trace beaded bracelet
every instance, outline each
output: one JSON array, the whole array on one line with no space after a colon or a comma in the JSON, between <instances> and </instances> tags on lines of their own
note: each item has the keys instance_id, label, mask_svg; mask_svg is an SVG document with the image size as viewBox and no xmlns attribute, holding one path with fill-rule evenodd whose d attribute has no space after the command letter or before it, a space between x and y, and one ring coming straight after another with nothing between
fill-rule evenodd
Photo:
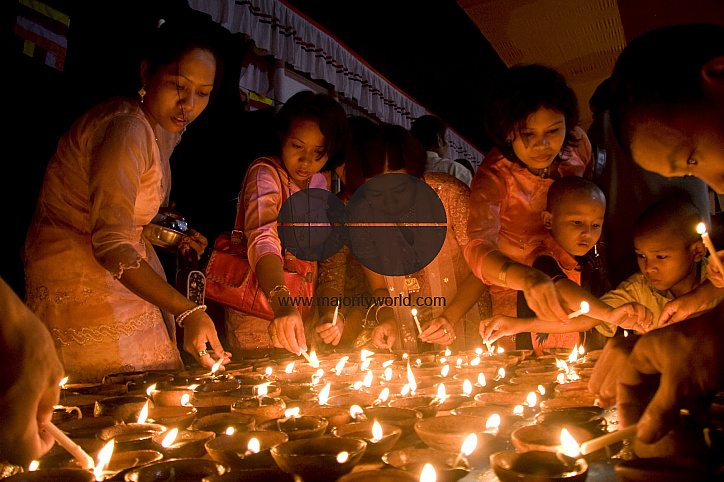
<instances>
[{"instance_id":1,"label":"beaded bracelet","mask_svg":"<svg viewBox=\"0 0 724 482\"><path fill-rule=\"evenodd\" d=\"M185 311L177 317L176 318L176 322L178 326L183 328L183 323L184 319L193 313L199 310L205 311L207 307L205 304L200 305L196 306L195 307Z\"/></svg>"},{"instance_id":2,"label":"beaded bracelet","mask_svg":"<svg viewBox=\"0 0 724 482\"><path fill-rule=\"evenodd\" d=\"M267 297L270 303L278 291L282 291L283 290L287 292L289 297L290 295L291 297L291 292L287 286L282 284L275 286L269 293Z\"/></svg>"}]
</instances>

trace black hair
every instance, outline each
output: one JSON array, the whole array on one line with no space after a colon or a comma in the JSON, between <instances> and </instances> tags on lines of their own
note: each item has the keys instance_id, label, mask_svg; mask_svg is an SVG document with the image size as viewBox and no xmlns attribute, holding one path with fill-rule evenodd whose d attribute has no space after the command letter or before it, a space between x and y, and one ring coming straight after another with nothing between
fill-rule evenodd
<instances>
[{"instance_id":1,"label":"black hair","mask_svg":"<svg viewBox=\"0 0 724 482\"><path fill-rule=\"evenodd\" d=\"M354 179L359 178L363 181L381 174L387 171L394 171L405 169L410 176L421 178L425 170L426 156L426 150L422 145L408 130L401 126L390 124L382 124L378 129L375 135L365 142L355 146L350 151L345 168L359 173ZM353 192L361 186L351 184L348 191Z\"/></svg>"},{"instance_id":2,"label":"black hair","mask_svg":"<svg viewBox=\"0 0 724 482\"><path fill-rule=\"evenodd\" d=\"M297 93L287 100L275 116L273 128L277 155L281 155L281 145L293 122L299 119L315 120L326 141L323 152L320 157L328 155L328 160L321 170L330 171L343 164L351 138L350 128L346 113L340 104L334 98L327 94L317 93L309 90L305 90Z\"/></svg>"},{"instance_id":3,"label":"black hair","mask_svg":"<svg viewBox=\"0 0 724 482\"><path fill-rule=\"evenodd\" d=\"M547 195L547 205L546 210L552 212L555 206L571 202L569 196L573 194L581 194L594 196L598 196L605 203L606 199L605 195L599 186L592 182L584 178L577 176L564 176L554 181L549 188Z\"/></svg>"},{"instance_id":4,"label":"black hair","mask_svg":"<svg viewBox=\"0 0 724 482\"><path fill-rule=\"evenodd\" d=\"M631 41L618 58L612 74L611 93L611 117L614 133L624 151L629 154L632 129L640 115L652 115L664 118L674 115L678 108L687 108L705 101L702 80L702 67L713 58L724 55L724 27L705 24L690 24L664 27L647 32Z\"/></svg>"},{"instance_id":5,"label":"black hair","mask_svg":"<svg viewBox=\"0 0 724 482\"><path fill-rule=\"evenodd\" d=\"M444 121L437 117L432 115L424 115L419 117L412 122L410 130L411 134L417 138L425 148L427 150L431 150L430 148L437 148L440 138L444 138L446 132L448 128L447 124Z\"/></svg>"},{"instance_id":6,"label":"black hair","mask_svg":"<svg viewBox=\"0 0 724 482\"><path fill-rule=\"evenodd\" d=\"M455 158L454 161L466 168L474 177L475 174L475 169L472 164L468 159L464 158Z\"/></svg>"},{"instance_id":7,"label":"black hair","mask_svg":"<svg viewBox=\"0 0 724 482\"><path fill-rule=\"evenodd\" d=\"M229 32L211 19L208 15L194 10L186 10L168 18L159 20L159 25L151 34L147 42L148 46L143 54L143 58L146 62L149 72L152 76L160 67L178 62L184 54L196 48L208 51L214 56L216 63L216 70L213 89L210 98L210 102L218 91L223 77L224 63Z\"/></svg>"},{"instance_id":8,"label":"black hair","mask_svg":"<svg viewBox=\"0 0 724 482\"><path fill-rule=\"evenodd\" d=\"M562 112L565 118L566 134L563 150L568 150L577 144L579 139L573 132L579 121L579 113L577 97L562 75L552 68L539 64L511 66L496 78L487 96L484 109L485 117L484 124L486 132L499 150L511 160L518 160L507 140L511 133L515 133L524 127L529 116L541 108L545 108Z\"/></svg>"},{"instance_id":9,"label":"black hair","mask_svg":"<svg viewBox=\"0 0 724 482\"><path fill-rule=\"evenodd\" d=\"M637 219L634 225L634 237L643 233L656 232L666 227L672 227L671 231L682 237L688 247L697 241L701 241L701 237L696 230L697 225L704 220L700 211L693 203L677 197L670 197L661 200L648 207Z\"/></svg>"}]
</instances>

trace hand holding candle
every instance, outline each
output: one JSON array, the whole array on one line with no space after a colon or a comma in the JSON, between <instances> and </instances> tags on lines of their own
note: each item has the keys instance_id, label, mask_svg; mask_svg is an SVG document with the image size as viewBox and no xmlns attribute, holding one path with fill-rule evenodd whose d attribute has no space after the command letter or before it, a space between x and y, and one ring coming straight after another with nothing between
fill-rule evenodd
<instances>
[{"instance_id":1,"label":"hand holding candle","mask_svg":"<svg viewBox=\"0 0 724 482\"><path fill-rule=\"evenodd\" d=\"M569 314L567 318L572 319L581 315L588 313L590 308L588 303L584 301L580 303L580 309Z\"/></svg>"},{"instance_id":2,"label":"hand holding candle","mask_svg":"<svg viewBox=\"0 0 724 482\"><path fill-rule=\"evenodd\" d=\"M719 257L711 239L706 229L706 225L702 222L697 225L697 231L701 236L703 242L707 249L709 253L709 260L712 265L715 266L719 274L717 280L723 276L724 276L724 265ZM721 287L720 285L715 283L716 287Z\"/></svg>"},{"instance_id":3,"label":"hand holding candle","mask_svg":"<svg viewBox=\"0 0 724 482\"><path fill-rule=\"evenodd\" d=\"M85 470L94 470L95 466L95 463L92 457L85 452L82 448L73 441L63 432L59 429L51 422L47 422L43 424L43 429L52 435L55 440L77 460Z\"/></svg>"}]
</instances>

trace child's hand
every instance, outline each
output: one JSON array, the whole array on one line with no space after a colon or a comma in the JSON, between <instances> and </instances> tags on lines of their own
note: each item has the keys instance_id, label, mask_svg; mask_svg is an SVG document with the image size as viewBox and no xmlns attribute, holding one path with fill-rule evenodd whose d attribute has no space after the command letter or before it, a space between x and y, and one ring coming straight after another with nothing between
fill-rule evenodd
<instances>
[{"instance_id":1,"label":"child's hand","mask_svg":"<svg viewBox=\"0 0 724 482\"><path fill-rule=\"evenodd\" d=\"M706 310L712 299L695 289L687 293L666 303L658 321L658 327L679 322L700 311Z\"/></svg>"},{"instance_id":2,"label":"child's hand","mask_svg":"<svg viewBox=\"0 0 724 482\"><path fill-rule=\"evenodd\" d=\"M707 277L714 286L718 288L724 288L724 273L721 273L717 268L716 264L710 262L707 266ZM718 251L716 254L717 257L724 262L724 251Z\"/></svg>"},{"instance_id":3,"label":"child's hand","mask_svg":"<svg viewBox=\"0 0 724 482\"><path fill-rule=\"evenodd\" d=\"M479 327L479 332L482 338L483 342L488 342L492 343L505 336L511 336L519 333L525 331L525 327L518 318L502 315L496 315L487 319L481 320Z\"/></svg>"},{"instance_id":4,"label":"child's hand","mask_svg":"<svg viewBox=\"0 0 724 482\"><path fill-rule=\"evenodd\" d=\"M338 317L335 324L332 323L333 319L333 313L328 313L323 316L321 323L314 327L316 332L325 344L331 344L335 346L340 342L344 329L343 317L338 315Z\"/></svg>"},{"instance_id":5,"label":"child's hand","mask_svg":"<svg viewBox=\"0 0 724 482\"><path fill-rule=\"evenodd\" d=\"M632 302L613 309L610 313L608 321L624 329L633 330L643 333L645 333L653 329L653 314L648 308L638 303Z\"/></svg>"},{"instance_id":6,"label":"child's hand","mask_svg":"<svg viewBox=\"0 0 724 482\"><path fill-rule=\"evenodd\" d=\"M396 338L396 333L397 329L393 321L387 321L383 322L373 329L372 340L377 348L386 349L392 349Z\"/></svg>"}]
</instances>

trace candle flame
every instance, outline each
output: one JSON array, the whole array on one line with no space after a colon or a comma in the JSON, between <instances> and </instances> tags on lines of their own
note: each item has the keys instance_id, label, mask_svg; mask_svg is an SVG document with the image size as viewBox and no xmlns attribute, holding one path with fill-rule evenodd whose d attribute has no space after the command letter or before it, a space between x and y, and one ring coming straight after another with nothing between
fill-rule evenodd
<instances>
[{"instance_id":1,"label":"candle flame","mask_svg":"<svg viewBox=\"0 0 724 482\"><path fill-rule=\"evenodd\" d=\"M448 373L449 373L450 367L449 365L445 365L442 369L441 372L441 376L443 377L447 377Z\"/></svg>"},{"instance_id":2,"label":"candle flame","mask_svg":"<svg viewBox=\"0 0 724 482\"><path fill-rule=\"evenodd\" d=\"M38 460L34 460L29 464L28 471L31 472L37 470L39 466L39 462Z\"/></svg>"},{"instance_id":3,"label":"candle flame","mask_svg":"<svg viewBox=\"0 0 724 482\"><path fill-rule=\"evenodd\" d=\"M502 368L499 368L496 380L500 380L505 378L506 374L505 369L501 367Z\"/></svg>"},{"instance_id":4,"label":"candle flame","mask_svg":"<svg viewBox=\"0 0 724 482\"><path fill-rule=\"evenodd\" d=\"M582 344L580 347L579 345L578 351L580 356L583 356L585 352L584 346Z\"/></svg>"},{"instance_id":5,"label":"candle flame","mask_svg":"<svg viewBox=\"0 0 724 482\"><path fill-rule=\"evenodd\" d=\"M471 395L473 389L472 384L469 380L465 379L463 383L463 392L466 396L470 396L470 393Z\"/></svg>"},{"instance_id":6,"label":"candle flame","mask_svg":"<svg viewBox=\"0 0 724 482\"><path fill-rule=\"evenodd\" d=\"M504 353L504 348L499 346L497 349L497 353L500 354Z\"/></svg>"},{"instance_id":7,"label":"candle flame","mask_svg":"<svg viewBox=\"0 0 724 482\"><path fill-rule=\"evenodd\" d=\"M489 430L493 430L497 431L501 423L501 419L500 415L496 413L491 416L486 422L486 431Z\"/></svg>"},{"instance_id":8,"label":"candle flame","mask_svg":"<svg viewBox=\"0 0 724 482\"><path fill-rule=\"evenodd\" d=\"M384 377L386 381L390 381L392 377L392 371L391 367L387 367L384 371Z\"/></svg>"},{"instance_id":9,"label":"candle flame","mask_svg":"<svg viewBox=\"0 0 724 482\"><path fill-rule=\"evenodd\" d=\"M483 351L482 348L476 348L475 351L476 355L478 356L482 355Z\"/></svg>"},{"instance_id":10,"label":"candle flame","mask_svg":"<svg viewBox=\"0 0 724 482\"><path fill-rule=\"evenodd\" d=\"M627 330L624 330L624 337L628 337L629 334Z\"/></svg>"},{"instance_id":11,"label":"candle flame","mask_svg":"<svg viewBox=\"0 0 724 482\"><path fill-rule=\"evenodd\" d=\"M363 383L367 388L371 387L371 386L373 379L373 375L372 371L368 371L364 379Z\"/></svg>"},{"instance_id":12,"label":"candle flame","mask_svg":"<svg viewBox=\"0 0 724 482\"><path fill-rule=\"evenodd\" d=\"M378 397L378 400L383 403L383 402L387 401L390 391L387 387L383 389Z\"/></svg>"},{"instance_id":13,"label":"candle flame","mask_svg":"<svg viewBox=\"0 0 724 482\"><path fill-rule=\"evenodd\" d=\"M140 412L138 418L137 423L142 424L146 422L148 415L149 405L149 401L147 400Z\"/></svg>"},{"instance_id":14,"label":"candle flame","mask_svg":"<svg viewBox=\"0 0 724 482\"><path fill-rule=\"evenodd\" d=\"M577 457L580 453L580 446L577 442L568 431L565 427L561 432L561 451L566 455L570 457Z\"/></svg>"},{"instance_id":15,"label":"candle flame","mask_svg":"<svg viewBox=\"0 0 724 482\"><path fill-rule=\"evenodd\" d=\"M295 362L292 362L288 364L285 369L285 373L289 374L293 372L294 368Z\"/></svg>"},{"instance_id":16,"label":"candle flame","mask_svg":"<svg viewBox=\"0 0 724 482\"><path fill-rule=\"evenodd\" d=\"M560 369L564 370L565 374L568 374L569 372L569 368L566 362L562 360L557 359L556 362L556 366ZM572 353L571 356L573 355Z\"/></svg>"},{"instance_id":17,"label":"candle flame","mask_svg":"<svg viewBox=\"0 0 724 482\"><path fill-rule=\"evenodd\" d=\"M707 233L707 231L705 223L702 222L698 224L696 228L698 234L702 235L706 233Z\"/></svg>"},{"instance_id":18,"label":"candle flame","mask_svg":"<svg viewBox=\"0 0 724 482\"><path fill-rule=\"evenodd\" d=\"M477 445L477 436L475 433L471 433L471 434L467 436L461 448L461 453L465 455L465 456L469 456L475 449Z\"/></svg>"},{"instance_id":19,"label":"candle flame","mask_svg":"<svg viewBox=\"0 0 724 482\"><path fill-rule=\"evenodd\" d=\"M414 316L416 316L418 312L416 308L415 310L414 307L411 311L411 314Z\"/></svg>"},{"instance_id":20,"label":"candle flame","mask_svg":"<svg viewBox=\"0 0 724 482\"><path fill-rule=\"evenodd\" d=\"M296 407L285 410L284 415L286 419L292 418L296 418L298 417L300 412L300 408L299 407Z\"/></svg>"},{"instance_id":21,"label":"candle flame","mask_svg":"<svg viewBox=\"0 0 724 482\"><path fill-rule=\"evenodd\" d=\"M66 376L59 382L59 386L62 388L65 388L65 386L67 383L70 377Z\"/></svg>"},{"instance_id":22,"label":"candle flame","mask_svg":"<svg viewBox=\"0 0 724 482\"><path fill-rule=\"evenodd\" d=\"M462 358L458 358L456 361L456 365L458 369L459 368L461 367L463 362Z\"/></svg>"},{"instance_id":23,"label":"candle flame","mask_svg":"<svg viewBox=\"0 0 724 482\"><path fill-rule=\"evenodd\" d=\"M371 363L371 359L366 359L368 360L363 361L360 366L360 371L363 371L368 370Z\"/></svg>"},{"instance_id":24,"label":"candle flame","mask_svg":"<svg viewBox=\"0 0 724 482\"><path fill-rule=\"evenodd\" d=\"M446 399L446 390L444 384L445 383L440 383L438 387L437 398L443 401Z\"/></svg>"},{"instance_id":25,"label":"candle flame","mask_svg":"<svg viewBox=\"0 0 724 482\"><path fill-rule=\"evenodd\" d=\"M272 367L267 367L265 370L265 376L267 376L267 377L272 375L273 371Z\"/></svg>"},{"instance_id":26,"label":"candle flame","mask_svg":"<svg viewBox=\"0 0 724 482\"><path fill-rule=\"evenodd\" d=\"M361 351L361 361L363 362L369 357L374 354L374 352L369 350L363 349Z\"/></svg>"},{"instance_id":27,"label":"candle flame","mask_svg":"<svg viewBox=\"0 0 724 482\"><path fill-rule=\"evenodd\" d=\"M565 375L562 373L560 373L557 377L557 381L560 385L561 384L565 382Z\"/></svg>"},{"instance_id":28,"label":"candle flame","mask_svg":"<svg viewBox=\"0 0 724 482\"><path fill-rule=\"evenodd\" d=\"M417 358L419 359L416 359L415 364L418 366L416 367L420 367L422 363L421 359Z\"/></svg>"},{"instance_id":29,"label":"candle flame","mask_svg":"<svg viewBox=\"0 0 724 482\"><path fill-rule=\"evenodd\" d=\"M394 364L394 360L388 360L383 363L382 362L382 367L385 368L389 367L393 362Z\"/></svg>"},{"instance_id":30,"label":"candle flame","mask_svg":"<svg viewBox=\"0 0 724 482\"><path fill-rule=\"evenodd\" d=\"M342 464L346 462L349 458L349 453L345 451L338 453L336 461L340 464Z\"/></svg>"},{"instance_id":31,"label":"candle flame","mask_svg":"<svg viewBox=\"0 0 724 482\"><path fill-rule=\"evenodd\" d=\"M358 405L353 405L350 409L350 416L354 419L356 419L358 415L360 415L364 413L360 406Z\"/></svg>"},{"instance_id":32,"label":"candle flame","mask_svg":"<svg viewBox=\"0 0 724 482\"><path fill-rule=\"evenodd\" d=\"M315 368L319 368L319 361L317 357L316 353L314 349L312 349L309 356L310 360L310 364Z\"/></svg>"},{"instance_id":33,"label":"candle flame","mask_svg":"<svg viewBox=\"0 0 724 482\"><path fill-rule=\"evenodd\" d=\"M175 429L170 430L161 443L162 447L167 448L171 446L173 444L177 437L179 431L178 428L173 428Z\"/></svg>"},{"instance_id":34,"label":"candle flame","mask_svg":"<svg viewBox=\"0 0 724 482\"><path fill-rule=\"evenodd\" d=\"M541 385L539 385L538 388L539 393L543 396L544 396L546 392L545 387L544 387Z\"/></svg>"},{"instance_id":35,"label":"candle flame","mask_svg":"<svg viewBox=\"0 0 724 482\"><path fill-rule=\"evenodd\" d=\"M260 443L258 439L257 438L253 438L249 440L249 442L247 448L248 451L255 454L260 452Z\"/></svg>"},{"instance_id":36,"label":"candle flame","mask_svg":"<svg viewBox=\"0 0 724 482\"><path fill-rule=\"evenodd\" d=\"M318 399L319 405L324 405L328 402L329 393L331 389L331 383L327 383L324 388L323 388L319 394Z\"/></svg>"},{"instance_id":37,"label":"candle flame","mask_svg":"<svg viewBox=\"0 0 724 482\"><path fill-rule=\"evenodd\" d=\"M150 385L146 391L147 396L151 397L153 392L156 388L157 384L152 384L151 387Z\"/></svg>"},{"instance_id":38,"label":"candle flame","mask_svg":"<svg viewBox=\"0 0 724 482\"><path fill-rule=\"evenodd\" d=\"M410 391L414 393L417 388L417 384L413 373L410 366L409 362L408 360L407 370L407 374L409 387Z\"/></svg>"},{"instance_id":39,"label":"candle flame","mask_svg":"<svg viewBox=\"0 0 724 482\"><path fill-rule=\"evenodd\" d=\"M349 358L348 356L343 356L337 364L335 368L336 375L338 376L342 374L344 367L346 363Z\"/></svg>"},{"instance_id":40,"label":"candle flame","mask_svg":"<svg viewBox=\"0 0 724 482\"><path fill-rule=\"evenodd\" d=\"M402 358L403 360L407 360L409 357L410 356L406 353L403 353Z\"/></svg>"},{"instance_id":41,"label":"candle flame","mask_svg":"<svg viewBox=\"0 0 724 482\"><path fill-rule=\"evenodd\" d=\"M381 426L378 421L375 420L373 424L372 431L372 436L371 442L375 443L382 439L383 435L383 431Z\"/></svg>"},{"instance_id":42,"label":"candle flame","mask_svg":"<svg viewBox=\"0 0 724 482\"><path fill-rule=\"evenodd\" d=\"M479 356L475 358L470 362L471 367L472 366L477 366L480 364L481 360Z\"/></svg>"},{"instance_id":43,"label":"candle flame","mask_svg":"<svg viewBox=\"0 0 724 482\"><path fill-rule=\"evenodd\" d=\"M103 472L108 465L113 453L115 443L113 439L107 443L99 453L98 458L93 471L96 481L100 481L104 480Z\"/></svg>"},{"instance_id":44,"label":"candle flame","mask_svg":"<svg viewBox=\"0 0 724 482\"><path fill-rule=\"evenodd\" d=\"M402 388L400 392L401 396L406 396L410 391L410 386L409 384L405 384Z\"/></svg>"},{"instance_id":45,"label":"candle flame","mask_svg":"<svg viewBox=\"0 0 724 482\"><path fill-rule=\"evenodd\" d=\"M480 372L482 373L479 373L477 381L480 386L482 387L486 386L486 379L484 373Z\"/></svg>"},{"instance_id":46,"label":"candle flame","mask_svg":"<svg viewBox=\"0 0 724 482\"><path fill-rule=\"evenodd\" d=\"M447 357L451 356L451 350L448 348L447 348L444 353L444 356Z\"/></svg>"},{"instance_id":47,"label":"candle flame","mask_svg":"<svg viewBox=\"0 0 724 482\"><path fill-rule=\"evenodd\" d=\"M364 387L364 382L362 381L358 381L353 384L353 389L355 390L359 390Z\"/></svg>"},{"instance_id":48,"label":"candle flame","mask_svg":"<svg viewBox=\"0 0 724 482\"><path fill-rule=\"evenodd\" d=\"M513 412L514 415L522 415L524 411L524 407L522 405L518 405L514 407Z\"/></svg>"},{"instance_id":49,"label":"candle flame","mask_svg":"<svg viewBox=\"0 0 724 482\"><path fill-rule=\"evenodd\" d=\"M192 391L199 387L199 385L197 384L192 384L187 387L187 389L192 390Z\"/></svg>"},{"instance_id":50,"label":"candle flame","mask_svg":"<svg viewBox=\"0 0 724 482\"><path fill-rule=\"evenodd\" d=\"M225 434L230 436L234 434L235 432L235 428L230 426L226 429Z\"/></svg>"},{"instance_id":51,"label":"candle flame","mask_svg":"<svg viewBox=\"0 0 724 482\"><path fill-rule=\"evenodd\" d=\"M211 373L213 374L217 372L220 368L222 364L224 359L222 358L221 358L212 366Z\"/></svg>"},{"instance_id":52,"label":"candle flame","mask_svg":"<svg viewBox=\"0 0 724 482\"><path fill-rule=\"evenodd\" d=\"M527 405L532 408L536 406L537 404L537 396L535 392L530 392L527 396L526 401Z\"/></svg>"},{"instance_id":53,"label":"candle flame","mask_svg":"<svg viewBox=\"0 0 724 482\"><path fill-rule=\"evenodd\" d=\"M434 466L427 462L424 466L420 476L420 482L436 482L436 472Z\"/></svg>"},{"instance_id":54,"label":"candle flame","mask_svg":"<svg viewBox=\"0 0 724 482\"><path fill-rule=\"evenodd\" d=\"M573 350L568 359L569 364L570 363L574 363L577 360L578 356L578 345L575 345Z\"/></svg>"},{"instance_id":55,"label":"candle flame","mask_svg":"<svg viewBox=\"0 0 724 482\"><path fill-rule=\"evenodd\" d=\"M189 394L185 394L183 395L182 396L180 402L182 406L186 406L190 404L189 403L191 397Z\"/></svg>"}]
</instances>

